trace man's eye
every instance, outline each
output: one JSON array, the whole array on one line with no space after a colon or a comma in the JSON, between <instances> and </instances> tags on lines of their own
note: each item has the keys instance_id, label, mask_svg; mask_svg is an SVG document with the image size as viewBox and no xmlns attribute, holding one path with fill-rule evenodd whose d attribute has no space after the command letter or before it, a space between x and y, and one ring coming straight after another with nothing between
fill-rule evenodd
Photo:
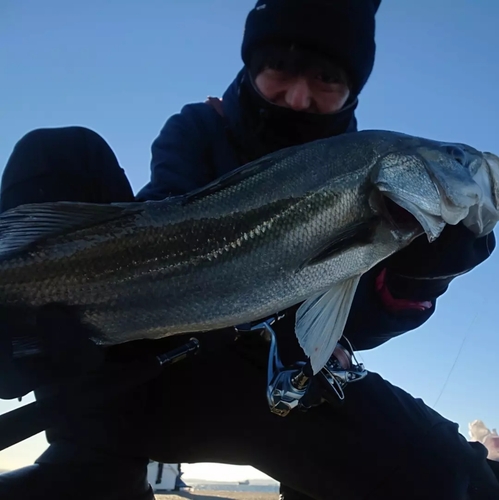
<instances>
[{"instance_id":1,"label":"man's eye","mask_svg":"<svg viewBox=\"0 0 499 500\"><path fill-rule=\"evenodd\" d=\"M284 66L283 62L279 61L272 61L266 65L266 68L271 70L279 72L283 71Z\"/></svg>"},{"instance_id":2,"label":"man's eye","mask_svg":"<svg viewBox=\"0 0 499 500\"><path fill-rule=\"evenodd\" d=\"M282 70L276 69L267 68L266 73L271 79L278 81L286 81L292 76L287 72Z\"/></svg>"},{"instance_id":3,"label":"man's eye","mask_svg":"<svg viewBox=\"0 0 499 500\"><path fill-rule=\"evenodd\" d=\"M322 72L318 74L317 73L316 78L322 82L328 84L340 84L345 83L343 78L340 75L336 74L332 74L324 72Z\"/></svg>"}]
</instances>

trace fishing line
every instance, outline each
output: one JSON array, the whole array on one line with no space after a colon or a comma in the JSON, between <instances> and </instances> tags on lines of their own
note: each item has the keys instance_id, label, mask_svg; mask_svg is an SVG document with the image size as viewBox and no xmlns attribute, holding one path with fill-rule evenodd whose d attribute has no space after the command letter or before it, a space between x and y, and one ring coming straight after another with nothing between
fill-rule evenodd
<instances>
[{"instance_id":1,"label":"fishing line","mask_svg":"<svg viewBox=\"0 0 499 500\"><path fill-rule=\"evenodd\" d=\"M432 407L434 409L440 400L447 386L453 372L456 366L462 352L465 344L472 331L472 327L474 324L484 306L488 301L488 299L484 299L482 306L478 309L473 318L466 331L457 354L442 387L442 388L435 401Z\"/></svg>"}]
</instances>

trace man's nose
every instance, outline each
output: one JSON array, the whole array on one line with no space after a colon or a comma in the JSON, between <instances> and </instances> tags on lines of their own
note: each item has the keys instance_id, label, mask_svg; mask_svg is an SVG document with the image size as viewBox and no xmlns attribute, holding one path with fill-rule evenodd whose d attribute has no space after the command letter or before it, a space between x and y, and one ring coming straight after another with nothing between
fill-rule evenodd
<instances>
[{"instance_id":1,"label":"man's nose","mask_svg":"<svg viewBox=\"0 0 499 500\"><path fill-rule=\"evenodd\" d=\"M296 111L301 111L309 109L311 105L312 95L311 90L305 78L298 78L292 81L286 90L285 97L285 102L288 107Z\"/></svg>"}]
</instances>

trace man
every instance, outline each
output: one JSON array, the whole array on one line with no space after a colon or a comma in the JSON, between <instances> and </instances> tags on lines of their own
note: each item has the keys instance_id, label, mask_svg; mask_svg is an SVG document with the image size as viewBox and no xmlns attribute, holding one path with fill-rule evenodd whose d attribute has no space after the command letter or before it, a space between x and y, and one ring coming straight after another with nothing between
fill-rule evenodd
<instances>
[{"instance_id":1,"label":"man","mask_svg":"<svg viewBox=\"0 0 499 500\"><path fill-rule=\"evenodd\" d=\"M161 376L117 401L73 416L47 433L51 445L34 466L0 476L1 498L82 498L134 500L153 498L144 478L148 457L163 462L189 462L212 461L253 465L290 487L282 489L285 497L360 499L423 498L492 499L499 489L482 446L473 447L458 434L456 426L374 373L349 387L345 403L339 407L323 404L306 412L294 411L284 419L270 413L265 397L268 346L250 335L239 338L233 329L200 334L201 354L169 368ZM136 196L139 201L184 193L204 184L250 160L283 147L356 130L355 111L359 95L370 74L374 61L374 17L380 2L376 0L339 0L328 2L296 0L259 1L248 17L242 51L245 66L222 99L185 106L181 113L170 118L153 145L151 182ZM461 227L449 230L433 245L418 240L406 251L368 273L361 281L344 334L356 349L371 348L424 323L435 310L435 302L456 275L469 270L483 261L494 247L493 236L476 240ZM132 200L131 190L111 151L100 137L84 128L33 131L18 142L3 175L0 204L2 210L33 201L76 200L104 203ZM151 342L136 342L110 349L103 367L122 365L144 352L162 352L185 341L182 336ZM290 364L304 357L293 336L294 307L275 326L284 363ZM80 326L69 317L40 313L41 336L61 327L61 320L76 338ZM41 383L35 366L11 362L24 378L17 392ZM45 383L38 397L58 391L57 385ZM81 333L78 352L90 351ZM53 360L55 373L61 364Z\"/></svg>"}]
</instances>

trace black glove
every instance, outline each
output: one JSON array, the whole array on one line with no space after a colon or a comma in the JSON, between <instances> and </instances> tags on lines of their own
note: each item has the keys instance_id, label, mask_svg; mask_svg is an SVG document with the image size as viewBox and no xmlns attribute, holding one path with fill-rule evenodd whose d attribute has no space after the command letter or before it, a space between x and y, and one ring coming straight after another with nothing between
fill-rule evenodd
<instances>
[{"instance_id":1,"label":"black glove","mask_svg":"<svg viewBox=\"0 0 499 500\"><path fill-rule=\"evenodd\" d=\"M447 225L440 236L435 242L429 243L425 235L418 238L406 248L397 253L386 261L386 284L388 289L395 298L422 301L435 299L446 291L452 279L473 269L487 259L495 249L495 238L493 233L478 238L462 224L453 226Z\"/></svg>"},{"instance_id":2,"label":"black glove","mask_svg":"<svg viewBox=\"0 0 499 500\"><path fill-rule=\"evenodd\" d=\"M89 332L68 309L61 306L48 306L39 310L35 321L27 323L19 312L12 309L0 310L0 399L11 399L21 397L40 387L72 377L76 377L94 369L101 365L104 359L104 351L89 339Z\"/></svg>"}]
</instances>

